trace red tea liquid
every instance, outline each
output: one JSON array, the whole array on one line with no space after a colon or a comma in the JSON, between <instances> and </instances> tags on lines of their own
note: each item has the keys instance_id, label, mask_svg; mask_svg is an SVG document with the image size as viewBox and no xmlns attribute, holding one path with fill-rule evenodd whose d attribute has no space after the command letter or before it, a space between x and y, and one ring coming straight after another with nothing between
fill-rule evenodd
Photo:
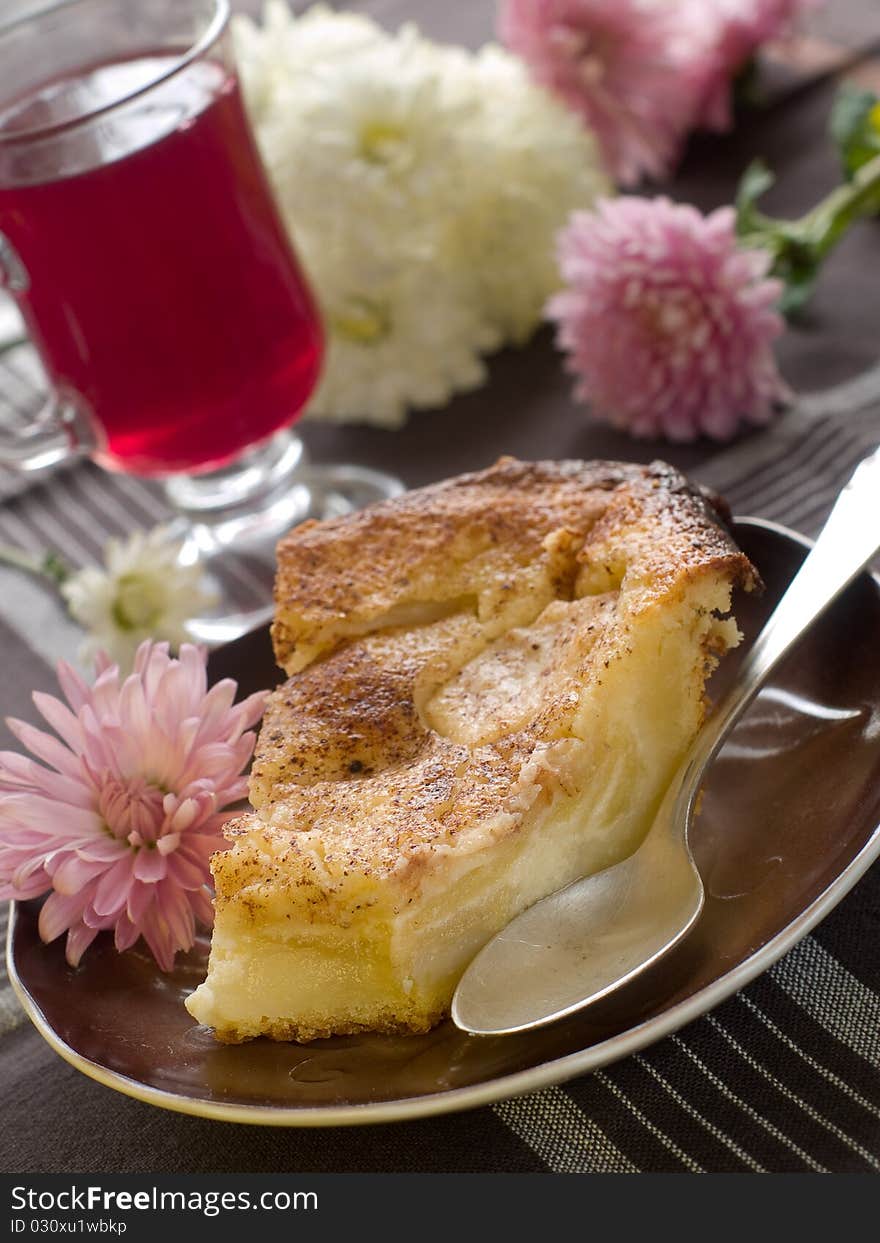
<instances>
[{"instance_id":1,"label":"red tea liquid","mask_svg":"<svg viewBox=\"0 0 880 1243\"><path fill-rule=\"evenodd\" d=\"M64 173L52 167L52 146L11 165L6 151L0 169L0 227L28 271L29 288L17 298L55 388L81 398L98 442L92 456L107 468L144 475L215 468L294 420L316 384L323 341L315 307L274 204L246 118L236 76L220 62L194 62L159 87L65 138ZM52 84L0 111L0 133L20 134L72 119L155 79L176 63L175 57L146 55L123 63L100 65Z\"/></svg>"}]
</instances>

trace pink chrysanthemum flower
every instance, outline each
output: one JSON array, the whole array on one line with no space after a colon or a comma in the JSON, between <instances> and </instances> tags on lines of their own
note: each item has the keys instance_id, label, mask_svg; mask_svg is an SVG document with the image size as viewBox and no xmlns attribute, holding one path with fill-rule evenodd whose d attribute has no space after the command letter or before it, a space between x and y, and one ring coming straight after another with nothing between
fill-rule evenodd
<instances>
[{"instance_id":1,"label":"pink chrysanthemum flower","mask_svg":"<svg viewBox=\"0 0 880 1243\"><path fill-rule=\"evenodd\" d=\"M732 126L732 82L764 43L789 35L799 17L819 4L822 0L685 0L675 6L679 10L684 38L693 46L702 46L707 66L714 60L713 68L707 70L702 98L695 120L698 126L723 131Z\"/></svg>"},{"instance_id":2,"label":"pink chrysanthemum flower","mask_svg":"<svg viewBox=\"0 0 880 1243\"><path fill-rule=\"evenodd\" d=\"M732 209L722 208L705 217L694 208L667 200L624 197L600 201L595 211L575 213L559 240L560 267L567 287L548 303L548 316L558 324L558 342L569 354L568 367L580 377L575 396L589 402L594 416L641 437L665 436L676 441L692 440L702 433L719 440L731 437L742 420L762 425L789 394L774 360L772 344L784 327L775 307L783 286L766 275L772 261L767 251L738 249Z\"/></svg>"},{"instance_id":3,"label":"pink chrysanthemum flower","mask_svg":"<svg viewBox=\"0 0 880 1243\"><path fill-rule=\"evenodd\" d=\"M29 899L50 891L39 918L40 936L48 943L67 929L66 959L74 966L100 930L114 928L116 948L124 951L142 935L163 971L171 970L176 952L192 947L196 918L208 926L213 922L209 864L211 853L224 847L222 809L246 794L246 780L241 774L254 748L253 726L262 713L265 694L259 693L234 706L235 682L226 679L207 690L205 654L191 645L182 646L179 659L170 658L167 645L146 642L138 650L133 673L121 682L118 668L103 655L98 658L96 682L90 688L70 666L60 663L57 676L68 704L50 695L34 693L34 704L58 737L19 720L9 720L9 728L37 760L12 752L0 752L0 898Z\"/></svg>"},{"instance_id":4,"label":"pink chrysanthemum flower","mask_svg":"<svg viewBox=\"0 0 880 1243\"><path fill-rule=\"evenodd\" d=\"M657 3L650 0L500 0L499 33L503 41L526 62L535 81L555 92L580 115L597 136L607 169L619 184L632 185L644 175L663 177L675 164L706 88L706 79L716 66L714 51L683 38L677 3Z\"/></svg>"}]
</instances>

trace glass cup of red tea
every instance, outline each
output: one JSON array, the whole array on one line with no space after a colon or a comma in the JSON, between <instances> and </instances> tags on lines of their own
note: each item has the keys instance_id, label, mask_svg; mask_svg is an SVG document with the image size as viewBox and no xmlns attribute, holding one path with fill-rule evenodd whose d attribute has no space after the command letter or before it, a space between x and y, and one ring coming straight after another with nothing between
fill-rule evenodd
<instances>
[{"instance_id":1,"label":"glass cup of red tea","mask_svg":"<svg viewBox=\"0 0 880 1243\"><path fill-rule=\"evenodd\" d=\"M337 514L401 491L393 477L355 466L305 466L302 441L290 428L313 392L321 367L324 337L315 302L276 205L247 119L232 54L227 0L62 0L50 8L0 27L0 281L15 297L52 389L46 407L28 429L0 432L0 460L28 471L83 454L110 471L160 478L176 512L186 561L272 544L281 532L305 518ZM196 624L198 638L229 638L255 619L242 613Z\"/></svg>"}]
</instances>

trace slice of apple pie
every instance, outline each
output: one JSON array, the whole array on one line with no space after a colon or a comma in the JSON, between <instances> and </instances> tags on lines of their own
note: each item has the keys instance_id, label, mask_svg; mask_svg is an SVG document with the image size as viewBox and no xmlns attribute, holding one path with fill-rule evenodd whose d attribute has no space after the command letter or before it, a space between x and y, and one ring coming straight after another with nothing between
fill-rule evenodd
<instances>
[{"instance_id":1,"label":"slice of apple pie","mask_svg":"<svg viewBox=\"0 0 880 1243\"><path fill-rule=\"evenodd\" d=\"M757 577L707 501L670 467L571 462L530 464L504 458L489 470L441 483L341 519L298 527L279 544L273 636L277 659L290 677L269 700L251 776L252 811L228 826L231 849L214 856L216 919L207 980L186 1002L191 1014L227 1042L259 1036L298 1040L363 1030L424 1032L446 1013L458 978L477 949L523 908L578 877L612 864L635 849L704 712L704 682L720 655L739 640L729 612L733 585L751 588Z\"/></svg>"}]
</instances>

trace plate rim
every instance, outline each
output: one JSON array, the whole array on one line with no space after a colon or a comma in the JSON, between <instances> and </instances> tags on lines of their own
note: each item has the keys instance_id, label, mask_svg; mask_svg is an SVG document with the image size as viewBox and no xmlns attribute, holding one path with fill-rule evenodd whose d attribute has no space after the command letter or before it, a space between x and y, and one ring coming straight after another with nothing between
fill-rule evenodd
<instances>
[{"instance_id":1,"label":"plate rim","mask_svg":"<svg viewBox=\"0 0 880 1243\"><path fill-rule=\"evenodd\" d=\"M98 1064L70 1047L53 1028L20 979L14 959L13 946L19 903L11 901L6 943L6 968L13 988L24 1011L42 1038L63 1060L88 1077L124 1095L176 1113L239 1124L286 1127L318 1127L381 1124L464 1111L562 1083L581 1074L589 1073L641 1050L711 1010L761 974L806 936L846 895L880 855L880 825L876 826L860 850L807 907L753 954L696 993L648 1020L591 1046L535 1066L479 1083L409 1098L341 1106L267 1106L208 1101L155 1088ZM813 541L781 524L765 518L735 517L733 523L769 530L809 550ZM880 576L866 569L862 570L880 590Z\"/></svg>"}]
</instances>

